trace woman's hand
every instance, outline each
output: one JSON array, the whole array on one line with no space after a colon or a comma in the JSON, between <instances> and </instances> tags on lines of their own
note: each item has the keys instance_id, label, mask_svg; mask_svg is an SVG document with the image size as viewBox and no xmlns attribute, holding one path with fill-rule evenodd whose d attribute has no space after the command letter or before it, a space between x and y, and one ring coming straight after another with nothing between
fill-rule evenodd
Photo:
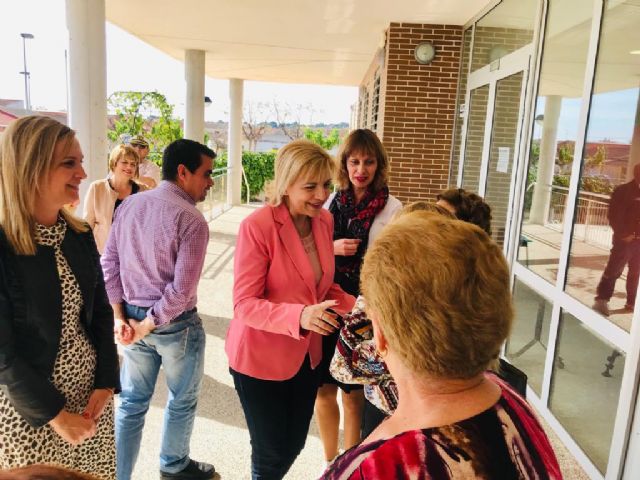
<instances>
[{"instance_id":1,"label":"woman's hand","mask_svg":"<svg viewBox=\"0 0 640 480\"><path fill-rule=\"evenodd\" d=\"M325 309L335 306L338 302L334 300L327 300L318 304L305 306L301 314L300 321L301 328L324 335L329 335L335 331L340 325L334 313L328 312Z\"/></svg>"},{"instance_id":2,"label":"woman's hand","mask_svg":"<svg viewBox=\"0 0 640 480\"><path fill-rule=\"evenodd\" d=\"M113 395L113 391L110 389L94 389L90 396L82 416L93 420L97 422L102 414L108 402Z\"/></svg>"},{"instance_id":3,"label":"woman's hand","mask_svg":"<svg viewBox=\"0 0 640 480\"><path fill-rule=\"evenodd\" d=\"M71 413L65 410L61 410L58 415L48 422L49 424L57 434L67 442L73 445L78 445L87 439L91 438L96 432L96 422L90 418L85 418L81 415Z\"/></svg>"},{"instance_id":4,"label":"woman's hand","mask_svg":"<svg viewBox=\"0 0 640 480\"><path fill-rule=\"evenodd\" d=\"M358 247L361 242L361 239L348 239L338 239L333 242L334 246L334 254L344 256L353 256L357 251Z\"/></svg>"}]
</instances>

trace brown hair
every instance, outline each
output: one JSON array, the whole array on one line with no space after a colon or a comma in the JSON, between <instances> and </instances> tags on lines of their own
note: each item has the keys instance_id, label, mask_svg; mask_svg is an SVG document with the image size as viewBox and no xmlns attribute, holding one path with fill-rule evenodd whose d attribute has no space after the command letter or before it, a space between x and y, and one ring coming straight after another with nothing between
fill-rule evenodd
<instances>
[{"instance_id":1,"label":"brown hair","mask_svg":"<svg viewBox=\"0 0 640 480\"><path fill-rule=\"evenodd\" d=\"M35 202L44 181L50 175L54 151L58 142L64 142L66 154L71 147L75 134L73 130L50 117L30 115L11 122L0 138L0 223L9 244L16 253L22 255L34 255L36 251L35 236L35 220L34 216ZM78 232L88 231L88 225L63 208L60 213L72 229Z\"/></svg>"},{"instance_id":2,"label":"brown hair","mask_svg":"<svg viewBox=\"0 0 640 480\"><path fill-rule=\"evenodd\" d=\"M462 188L451 188L437 195L437 200L444 200L454 207L456 218L471 223L480 227L489 235L491 235L491 223L492 217L491 212L491 208L484 200L484 199L475 193L469 192Z\"/></svg>"},{"instance_id":3,"label":"brown hair","mask_svg":"<svg viewBox=\"0 0 640 480\"><path fill-rule=\"evenodd\" d=\"M355 153L367 154L376 158L377 162L377 166L374 178L371 184L370 188L374 193L386 186L388 181L389 161L387 152L383 145L375 133L368 129L356 129L351 132L342 143L340 150L337 156L337 169L335 182L339 190L347 190L351 185L347 169L347 161L350 156Z\"/></svg>"},{"instance_id":4,"label":"brown hair","mask_svg":"<svg viewBox=\"0 0 640 480\"><path fill-rule=\"evenodd\" d=\"M406 366L416 372L438 377L464 379L473 377L494 364L498 356L502 344L509 334L513 318L508 267L500 249L484 231L474 225L429 212L415 211L401 216L389 224L366 252L361 274L362 290L372 317L376 319L391 348Z\"/></svg>"}]
</instances>

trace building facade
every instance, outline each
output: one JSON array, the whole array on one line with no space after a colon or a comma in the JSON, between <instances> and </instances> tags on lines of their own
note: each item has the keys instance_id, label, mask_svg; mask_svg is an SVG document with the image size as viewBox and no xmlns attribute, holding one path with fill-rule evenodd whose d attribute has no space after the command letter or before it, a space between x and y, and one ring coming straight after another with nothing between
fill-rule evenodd
<instances>
[{"instance_id":1,"label":"building facade","mask_svg":"<svg viewBox=\"0 0 640 480\"><path fill-rule=\"evenodd\" d=\"M615 284L608 314L593 308L597 288L609 258L613 234L608 218L612 190L632 179L634 166L640 163L640 3L636 0L504 0L493 2L464 26L391 23L387 31L385 48L375 56L360 86L360 98L352 116L357 126L374 129L382 138L391 156L390 191L404 201L433 198L446 186L457 186L480 193L493 208L493 235L510 261L517 318L503 355L529 375L528 397L591 478L640 478L640 437L640 412L638 405L640 334L640 308L630 304L636 292L625 292L635 273L626 268ZM419 45L429 42L436 56L426 63L414 53ZM628 212L638 211L639 205L627 205Z\"/></svg>"}]
</instances>

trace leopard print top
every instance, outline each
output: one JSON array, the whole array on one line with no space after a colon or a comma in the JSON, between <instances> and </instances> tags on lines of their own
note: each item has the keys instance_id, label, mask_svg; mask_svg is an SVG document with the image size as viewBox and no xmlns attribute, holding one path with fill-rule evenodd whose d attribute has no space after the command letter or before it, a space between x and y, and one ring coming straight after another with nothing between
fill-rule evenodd
<instances>
[{"instance_id":1,"label":"leopard print top","mask_svg":"<svg viewBox=\"0 0 640 480\"><path fill-rule=\"evenodd\" d=\"M96 435L78 446L71 445L58 436L49 425L34 429L21 417L4 394L0 390L0 469L14 468L36 463L58 464L97 476L102 479L115 479L115 453L113 403L111 399L99 421ZM36 226L36 240L39 244L53 247L61 286L62 298L62 329L58 353L50 380L66 398L65 410L74 413L82 413L93 389L96 360L96 350L90 342L80 321L80 315L83 304L80 288L60 248L68 226L61 217L53 227Z\"/></svg>"}]
</instances>

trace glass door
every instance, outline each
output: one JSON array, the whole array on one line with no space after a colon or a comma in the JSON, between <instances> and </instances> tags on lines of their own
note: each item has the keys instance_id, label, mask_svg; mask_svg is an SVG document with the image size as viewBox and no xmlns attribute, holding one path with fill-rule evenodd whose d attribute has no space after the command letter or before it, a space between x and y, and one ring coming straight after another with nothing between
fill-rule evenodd
<instances>
[{"instance_id":1,"label":"glass door","mask_svg":"<svg viewBox=\"0 0 640 480\"><path fill-rule=\"evenodd\" d=\"M524 107L524 96L531 55L531 46L527 45L470 74L469 81L468 111L466 111L463 143L459 169L458 184L466 190L476 192L483 197L492 208L492 236L505 250L509 242L504 241L509 231L514 185L514 160L518 158L520 142L519 143Z\"/></svg>"}]
</instances>

